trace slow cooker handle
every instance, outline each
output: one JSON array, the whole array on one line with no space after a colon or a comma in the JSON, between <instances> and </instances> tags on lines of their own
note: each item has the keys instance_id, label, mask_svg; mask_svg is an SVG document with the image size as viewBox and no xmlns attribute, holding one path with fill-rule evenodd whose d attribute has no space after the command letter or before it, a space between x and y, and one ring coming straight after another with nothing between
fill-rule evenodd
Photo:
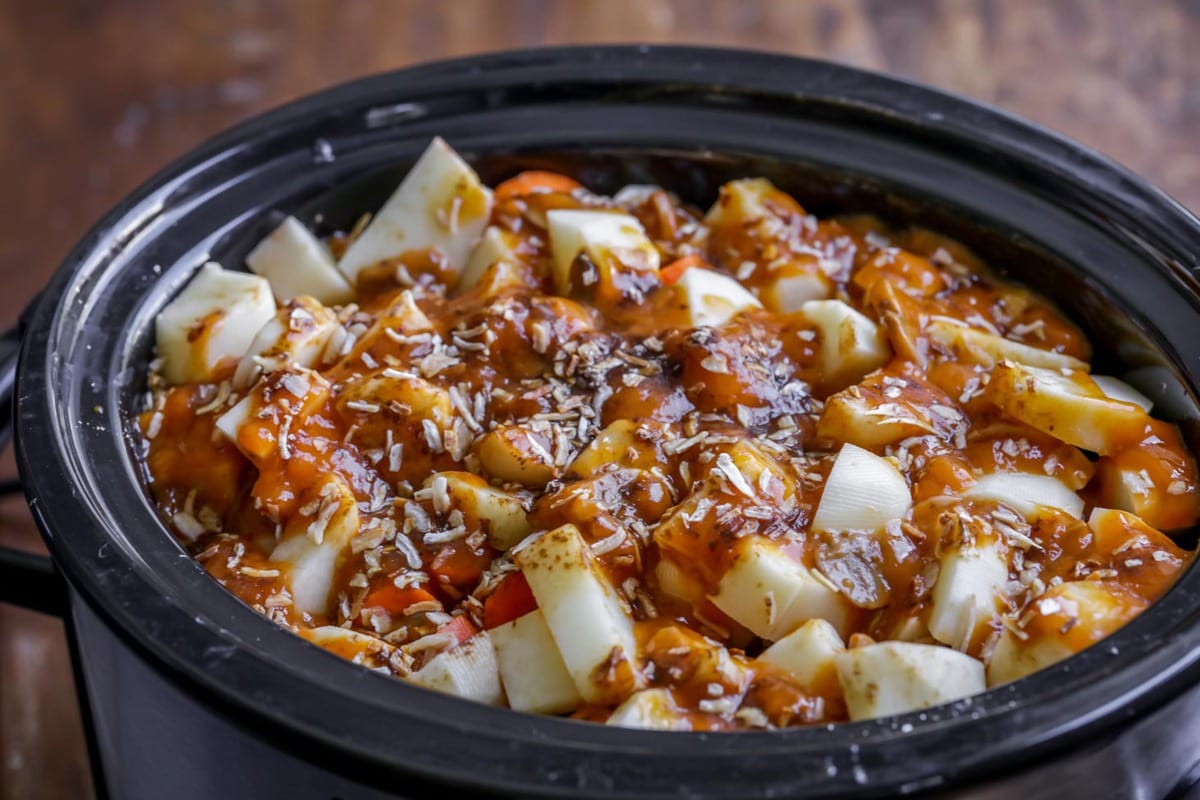
<instances>
[{"instance_id":1,"label":"slow cooker handle","mask_svg":"<svg viewBox=\"0 0 1200 800\"><path fill-rule=\"evenodd\" d=\"M48 557L8 547L0 547L0 601L43 613L64 616L66 609L66 593L64 581ZM15 382L21 335L20 326L15 326L0 336L0 449L8 445L13 435ZM0 481L0 496L19 493L22 488L19 480Z\"/></svg>"}]
</instances>

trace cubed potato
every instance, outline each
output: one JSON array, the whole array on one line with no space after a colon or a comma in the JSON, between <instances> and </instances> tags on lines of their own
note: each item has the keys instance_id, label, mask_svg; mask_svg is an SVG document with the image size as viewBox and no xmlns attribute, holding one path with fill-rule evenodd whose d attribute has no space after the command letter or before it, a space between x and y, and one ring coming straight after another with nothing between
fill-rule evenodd
<instances>
[{"instance_id":1,"label":"cubed potato","mask_svg":"<svg viewBox=\"0 0 1200 800\"><path fill-rule=\"evenodd\" d=\"M397 648L381 639L371 635L338 626L324 625L309 629L300 628L296 632L301 636L311 642L342 657L369 668L387 667L390 659Z\"/></svg>"},{"instance_id":2,"label":"cubed potato","mask_svg":"<svg viewBox=\"0 0 1200 800\"><path fill-rule=\"evenodd\" d=\"M766 178L746 178L728 182L722 186L717 202L708 210L704 222L711 227L745 227L748 223L766 218L802 214L803 210L794 199L777 188Z\"/></svg>"},{"instance_id":3,"label":"cubed potato","mask_svg":"<svg viewBox=\"0 0 1200 800\"><path fill-rule=\"evenodd\" d=\"M291 429L283 427L283 420L305 420L327 402L331 389L329 382L319 373L299 367L287 367L270 373L256 383L241 400L216 420L215 427L234 444L255 465L261 467L266 460L281 451L281 438Z\"/></svg>"},{"instance_id":4,"label":"cubed potato","mask_svg":"<svg viewBox=\"0 0 1200 800\"><path fill-rule=\"evenodd\" d=\"M786 264L771 274L771 279L760 288L759 296L766 308L776 313L787 313L799 311L805 302L829 299L833 293L833 281L822 271L815 260L808 264L794 263Z\"/></svg>"},{"instance_id":5,"label":"cubed potato","mask_svg":"<svg viewBox=\"0 0 1200 800\"><path fill-rule=\"evenodd\" d=\"M476 452L483 470L491 477L507 483L518 483L531 488L542 488L559 474L550 450L551 444L547 437L528 428L518 425L496 427L480 438L476 446Z\"/></svg>"},{"instance_id":6,"label":"cubed potato","mask_svg":"<svg viewBox=\"0 0 1200 800\"><path fill-rule=\"evenodd\" d=\"M334 575L341 557L349 542L358 531L360 522L355 496L345 481L335 475L328 475L325 481L310 490L312 500L317 501L317 510L311 515L294 514L285 525L279 541L269 557L271 561L287 566L287 582L296 610L315 615L328 615L334 601L332 595Z\"/></svg>"},{"instance_id":7,"label":"cubed potato","mask_svg":"<svg viewBox=\"0 0 1200 800\"><path fill-rule=\"evenodd\" d=\"M851 607L844 597L827 583L816 578L811 570L781 550L772 541L759 537L748 537L738 541L735 561L718 582L716 593L709 598L724 613L759 636L769 641L779 640L810 619L825 619L840 632L846 632L851 619Z\"/></svg>"},{"instance_id":8,"label":"cubed potato","mask_svg":"<svg viewBox=\"0 0 1200 800\"><path fill-rule=\"evenodd\" d=\"M1094 548L1089 561L1105 568L1117 570L1125 584L1134 587L1140 597L1153 601L1167 591L1190 561L1189 554L1165 534L1151 526L1135 515L1118 509L1094 508L1089 516L1088 525L1094 535Z\"/></svg>"},{"instance_id":9,"label":"cubed potato","mask_svg":"<svg viewBox=\"0 0 1200 800\"><path fill-rule=\"evenodd\" d=\"M213 382L219 378L222 370L238 360L247 352L258 333L277 312L267 279L245 273L228 271L213 262L204 266L178 296L159 313L156 319L157 352L162 359L162 376L170 384Z\"/></svg>"},{"instance_id":10,"label":"cubed potato","mask_svg":"<svg viewBox=\"0 0 1200 800\"><path fill-rule=\"evenodd\" d=\"M660 730L689 730L690 726L684 713L676 704L670 690L657 688L640 691L632 695L615 709L606 721L606 725L630 728Z\"/></svg>"},{"instance_id":11,"label":"cubed potato","mask_svg":"<svg viewBox=\"0 0 1200 800\"><path fill-rule=\"evenodd\" d=\"M1009 361L997 365L985 390L985 397L998 406L1011 417L1068 443L1103 455L1113 453L1138 442L1146 435L1151 419L1140 406L1108 398L1084 372L1064 372L1020 365Z\"/></svg>"},{"instance_id":12,"label":"cubed potato","mask_svg":"<svg viewBox=\"0 0 1200 800\"><path fill-rule=\"evenodd\" d=\"M763 307L758 299L732 277L710 270L693 266L685 271L675 285L675 289L688 314L688 323L693 327L711 326L721 326L743 310Z\"/></svg>"},{"instance_id":13,"label":"cubed potato","mask_svg":"<svg viewBox=\"0 0 1200 800\"><path fill-rule=\"evenodd\" d=\"M1024 639L1009 629L1005 630L992 653L988 667L988 683L993 686L1009 682L1051 665L1099 641L1124 625L1148 606L1148 602L1116 583L1106 581L1085 580L1064 583L1050 588L1031 605L1032 615L1022 619Z\"/></svg>"},{"instance_id":14,"label":"cubed potato","mask_svg":"<svg viewBox=\"0 0 1200 800\"><path fill-rule=\"evenodd\" d=\"M490 545L504 552L521 541L533 531L527 520L524 505L519 496L490 486L480 477L472 473L452 471L439 473L428 478L423 485L436 491L444 491L448 508L460 510L469 529L483 529L487 535ZM442 501L435 499L435 506Z\"/></svg>"},{"instance_id":15,"label":"cubed potato","mask_svg":"<svg viewBox=\"0 0 1200 800\"><path fill-rule=\"evenodd\" d=\"M890 347L882 330L870 319L840 300L818 300L804 303L799 311L816 328L820 345L820 360L825 388L834 391L861 380L865 375L883 366L891 356Z\"/></svg>"},{"instance_id":16,"label":"cubed potato","mask_svg":"<svg viewBox=\"0 0 1200 800\"><path fill-rule=\"evenodd\" d=\"M291 365L311 368L316 365L331 337L340 324L333 312L311 297L299 296L280 309L259 331L239 363L233 379L235 388L241 389L250 385L264 372L272 372Z\"/></svg>"},{"instance_id":17,"label":"cubed potato","mask_svg":"<svg viewBox=\"0 0 1200 800\"><path fill-rule=\"evenodd\" d=\"M1200 517L1200 491L1195 462L1184 446L1177 432L1162 423L1156 423L1152 434L1137 445L1101 458L1096 462L1095 499L1100 504L1134 513L1156 529L1173 531L1192 527Z\"/></svg>"},{"instance_id":18,"label":"cubed potato","mask_svg":"<svg viewBox=\"0 0 1200 800\"><path fill-rule=\"evenodd\" d=\"M582 699L560 654L541 610L537 609L489 631L495 650L502 683L510 706L514 710L548 714L560 714L572 711L582 703Z\"/></svg>"},{"instance_id":19,"label":"cubed potato","mask_svg":"<svg viewBox=\"0 0 1200 800\"><path fill-rule=\"evenodd\" d=\"M648 470L665 462L665 456L661 453L660 444L664 440L662 426L631 420L617 420L604 428L576 457L567 471L570 476L588 477L615 467Z\"/></svg>"},{"instance_id":20,"label":"cubed potato","mask_svg":"<svg viewBox=\"0 0 1200 800\"><path fill-rule=\"evenodd\" d=\"M436 248L459 270L465 265L473 247L485 228L492 208L492 192L482 184L474 171L441 138L435 138L417 161L396 190L374 216L368 226L346 251L338 263L338 269L354 284L360 271L382 261L399 257L406 252Z\"/></svg>"},{"instance_id":21,"label":"cubed potato","mask_svg":"<svg viewBox=\"0 0 1200 800\"><path fill-rule=\"evenodd\" d=\"M912 506L912 498L906 481L892 462L852 444L845 444L840 451L825 484L811 527L814 531L876 530L891 520L904 516Z\"/></svg>"},{"instance_id":22,"label":"cubed potato","mask_svg":"<svg viewBox=\"0 0 1200 800\"><path fill-rule=\"evenodd\" d=\"M1148 413L1152 410L1153 403L1149 398L1127 383L1117 378L1110 376L1092 374L1092 379L1104 394L1111 399L1133 404L1138 406Z\"/></svg>"},{"instance_id":23,"label":"cubed potato","mask_svg":"<svg viewBox=\"0 0 1200 800\"><path fill-rule=\"evenodd\" d=\"M981 662L955 650L942 646L904 642L889 641L848 650L837 655L835 661L851 720L872 719L894 715L947 703L985 691L987 687L984 666Z\"/></svg>"},{"instance_id":24,"label":"cubed potato","mask_svg":"<svg viewBox=\"0 0 1200 800\"><path fill-rule=\"evenodd\" d=\"M1089 368L1087 363L1068 355L1037 348L944 319L933 319L926 327L926 331L932 341L954 354L957 359L990 367L1006 360L1025 366L1055 370L1065 369L1086 372Z\"/></svg>"},{"instance_id":25,"label":"cubed potato","mask_svg":"<svg viewBox=\"0 0 1200 800\"><path fill-rule=\"evenodd\" d=\"M976 483L962 490L962 496L974 499L995 501L1009 507L1027 518L1033 519L1045 508L1052 508L1081 519L1084 504L1082 499L1061 481L1050 476L1021 473L1006 473L998 472L978 476Z\"/></svg>"},{"instance_id":26,"label":"cubed potato","mask_svg":"<svg viewBox=\"0 0 1200 800\"><path fill-rule=\"evenodd\" d=\"M520 264L522 260L517 251L521 238L511 231L494 226L488 226L480 240L475 246L459 278L457 288L460 293L469 290L479 283L488 269L498 262L505 262L511 264Z\"/></svg>"},{"instance_id":27,"label":"cubed potato","mask_svg":"<svg viewBox=\"0 0 1200 800\"><path fill-rule=\"evenodd\" d=\"M569 295L574 290L572 270L577 257L583 253L600 272L594 279L611 284L613 272L633 272L656 273L660 264L660 254L647 237L641 223L630 214L592 210L560 209L549 211L546 215L554 266L554 278L557 291L563 295Z\"/></svg>"},{"instance_id":28,"label":"cubed potato","mask_svg":"<svg viewBox=\"0 0 1200 800\"><path fill-rule=\"evenodd\" d=\"M841 443L851 443L867 449L878 449L914 436L936 435L949 441L957 431L965 429L967 420L949 397L932 383L911 375L892 374L886 370L868 375L863 381L827 398L817 431L821 438Z\"/></svg>"},{"instance_id":29,"label":"cubed potato","mask_svg":"<svg viewBox=\"0 0 1200 800\"><path fill-rule=\"evenodd\" d=\"M824 694L823 690L837 685L835 658L845 650L842 639L835 627L823 619L813 619L806 622L794 631L773 644L758 657L758 661L786 670L806 690Z\"/></svg>"},{"instance_id":30,"label":"cubed potato","mask_svg":"<svg viewBox=\"0 0 1200 800\"><path fill-rule=\"evenodd\" d=\"M454 415L454 407L448 391L422 378L415 376L393 377L385 371L348 383L345 388L335 399L339 412L349 419L364 415L376 418L380 410L394 403L405 409L404 418L413 424L419 425L422 420L431 420L439 427L448 426Z\"/></svg>"},{"instance_id":31,"label":"cubed potato","mask_svg":"<svg viewBox=\"0 0 1200 800\"><path fill-rule=\"evenodd\" d=\"M410 681L429 689L490 705L503 705L505 700L495 651L488 632L479 632L464 642L435 656L419 670L408 676Z\"/></svg>"},{"instance_id":32,"label":"cubed potato","mask_svg":"<svg viewBox=\"0 0 1200 800\"><path fill-rule=\"evenodd\" d=\"M766 452L762 447L750 440L739 440L707 465L707 471L701 474L706 485L727 495L739 495L753 502L783 511L792 508L796 490L795 483L791 475L776 458Z\"/></svg>"},{"instance_id":33,"label":"cubed potato","mask_svg":"<svg viewBox=\"0 0 1200 800\"><path fill-rule=\"evenodd\" d=\"M324 304L339 305L351 302L355 296L354 290L343 274L339 271L327 246L294 217L288 216L277 228L260 242L245 258L249 270L269 280L274 297L283 305L300 296L309 296Z\"/></svg>"},{"instance_id":34,"label":"cubed potato","mask_svg":"<svg viewBox=\"0 0 1200 800\"><path fill-rule=\"evenodd\" d=\"M973 546L963 546L942 555L937 579L932 591L931 604L927 623L930 634L941 643L965 652L971 650L991 631L993 622L999 610L1000 595L1009 578L1007 558L999 542L977 540Z\"/></svg>"},{"instance_id":35,"label":"cubed potato","mask_svg":"<svg viewBox=\"0 0 1200 800\"><path fill-rule=\"evenodd\" d=\"M587 544L574 526L567 525L529 538L513 551L513 558L527 580L577 690L587 702L610 704L619 702L645 682L637 667L637 648L632 621L616 591L595 560Z\"/></svg>"}]
</instances>

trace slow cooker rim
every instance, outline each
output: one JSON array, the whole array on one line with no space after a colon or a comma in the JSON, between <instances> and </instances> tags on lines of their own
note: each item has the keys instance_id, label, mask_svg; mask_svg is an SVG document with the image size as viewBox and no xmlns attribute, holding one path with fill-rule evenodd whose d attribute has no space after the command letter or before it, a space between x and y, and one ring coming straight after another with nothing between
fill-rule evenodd
<instances>
[{"instance_id":1,"label":"slow cooker rim","mask_svg":"<svg viewBox=\"0 0 1200 800\"><path fill-rule=\"evenodd\" d=\"M60 293L86 256L166 180L205 163L207 159L226 150L227 145L243 140L256 130L269 128L280 121L308 109L317 109L341 97L343 102L357 90L366 96L377 87L398 80L413 80L426 71L444 70L501 69L511 63L527 67L526 52L509 53L455 60L374 77L326 90L256 117L217 137L161 171L132 193L95 227L65 261L41 301L31 324L31 330L45 330L61 299ZM719 57L746 57L796 68L800 66L855 74L859 80L927 95L932 105L961 103L978 110L978 104L894 79L821 63L763 54L746 55L737 51L696 48L652 48L615 47L611 48L559 48L535 51L536 57L596 64L597 59L611 58L621 66L627 66L626 57L664 60L656 66L675 69L688 60L700 57L710 61ZM75 558L72 550L55 537L48 537L58 563L75 568L66 571L86 600L132 643L167 669L179 668L127 629L128 615L114 612L101 595L88 591L87 572ZM1133 181L1133 186L1143 191L1144 202L1148 187L1106 160L1052 134L1036 131L1060 146L1066 144L1077 158L1081 153L1108 172ZM38 343L32 339L26 341L21 370L21 382L28 387L37 384L43 364L39 362ZM34 460L26 442L31 435L22 423L19 430L22 470L34 490L42 476L31 466ZM1177 204L1151 188L1147 196L1161 208L1164 204L1180 212ZM51 523L43 507L34 511L45 531ZM21 420L27 419L26 410L36 401L29 397L21 397ZM1158 687L1162 696L1148 705L1163 701L1174 692L1165 685ZM200 677L180 668L178 677L185 679ZM207 686L207 691L217 694L228 687ZM1009 117L1009 121L1029 130L1028 124ZM1187 676L1180 674L1170 683L1172 687ZM748 737L772 736L774 734L743 734ZM35 502L40 493L35 491L32 498Z\"/></svg>"}]
</instances>

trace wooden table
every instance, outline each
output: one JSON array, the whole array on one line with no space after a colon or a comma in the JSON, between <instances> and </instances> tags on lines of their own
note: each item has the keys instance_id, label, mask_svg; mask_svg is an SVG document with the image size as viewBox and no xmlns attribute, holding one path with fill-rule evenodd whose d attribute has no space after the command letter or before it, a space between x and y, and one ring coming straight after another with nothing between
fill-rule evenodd
<instances>
[{"instance_id":1,"label":"wooden table","mask_svg":"<svg viewBox=\"0 0 1200 800\"><path fill-rule=\"evenodd\" d=\"M683 42L759 48L826 58L912 77L1004 107L1096 147L1148 177L1194 209L1200 209L1200 88L1200 5L1193 1L889 0L764 1L706 0L464 0L433 2L302 1L150 2L143 0L0 0L0 175L4 175L4 213L0 215L0 319L9 324L91 222L153 171L207 137L248 115L343 80L420 61L513 47L586 42ZM0 616L0 797L85 799L92 793L61 623L5 607ZM36 549L39 540L20 499L0 503L0 541Z\"/></svg>"}]
</instances>

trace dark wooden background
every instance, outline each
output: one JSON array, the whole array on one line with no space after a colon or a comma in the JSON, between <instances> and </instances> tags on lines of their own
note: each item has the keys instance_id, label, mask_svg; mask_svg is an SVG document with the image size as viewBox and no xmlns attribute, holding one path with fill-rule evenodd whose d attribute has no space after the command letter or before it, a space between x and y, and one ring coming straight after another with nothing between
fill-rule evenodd
<instances>
[{"instance_id":1,"label":"dark wooden background","mask_svg":"<svg viewBox=\"0 0 1200 800\"><path fill-rule=\"evenodd\" d=\"M1144 174L1194 210L1200 207L1200 0L820 0L677 0L452 0L420 2L241 0L194 2L154 0L0 0L0 322L9 325L75 240L111 205L156 169L202 140L250 114L345 79L425 60L521 46L592 42L682 42L751 47L822 57L907 76L993 103L1081 140ZM0 608L0 798L87 798L91 788L61 623L14 609ZM0 542L37 549L39 540L21 500L0 503Z\"/></svg>"}]
</instances>

